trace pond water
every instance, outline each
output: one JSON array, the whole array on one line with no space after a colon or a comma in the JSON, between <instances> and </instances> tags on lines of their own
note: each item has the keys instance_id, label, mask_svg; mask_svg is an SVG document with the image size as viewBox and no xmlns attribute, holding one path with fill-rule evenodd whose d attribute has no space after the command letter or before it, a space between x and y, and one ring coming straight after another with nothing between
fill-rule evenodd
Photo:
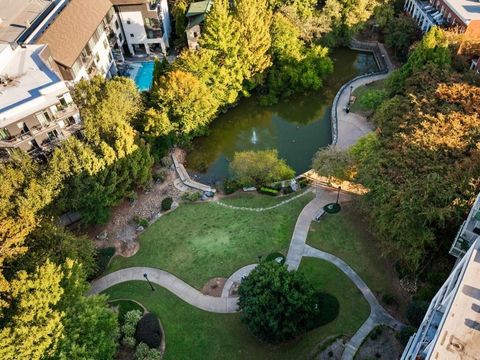
<instances>
[{"instance_id":1,"label":"pond water","mask_svg":"<svg viewBox=\"0 0 480 360\"><path fill-rule=\"evenodd\" d=\"M200 181L211 184L223 180L229 176L229 163L235 152L247 150L254 150L277 149L281 158L285 159L290 166L298 173L306 172L310 167L312 157L319 148L327 146L331 141L331 133L330 112L333 99L342 84L355 76L378 70L372 54L354 51L347 49L341 48L333 51L331 57L334 62L334 71L320 91L299 95L275 105L266 107L258 105L256 97L244 99L235 107L222 114L211 124L208 136L196 138L193 142L192 149L188 152L185 165L190 174Z\"/></svg>"}]
</instances>

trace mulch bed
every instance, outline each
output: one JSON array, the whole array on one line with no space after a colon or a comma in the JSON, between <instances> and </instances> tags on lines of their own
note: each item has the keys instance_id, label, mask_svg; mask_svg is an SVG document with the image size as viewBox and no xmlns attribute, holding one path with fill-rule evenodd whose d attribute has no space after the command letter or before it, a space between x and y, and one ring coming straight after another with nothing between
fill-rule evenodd
<instances>
[{"instance_id":1,"label":"mulch bed","mask_svg":"<svg viewBox=\"0 0 480 360\"><path fill-rule=\"evenodd\" d=\"M212 279L211 279L203 286L202 291L201 289L202 294L211 296L216 297L221 297L222 292L224 286L227 279L225 278L217 277Z\"/></svg>"}]
</instances>

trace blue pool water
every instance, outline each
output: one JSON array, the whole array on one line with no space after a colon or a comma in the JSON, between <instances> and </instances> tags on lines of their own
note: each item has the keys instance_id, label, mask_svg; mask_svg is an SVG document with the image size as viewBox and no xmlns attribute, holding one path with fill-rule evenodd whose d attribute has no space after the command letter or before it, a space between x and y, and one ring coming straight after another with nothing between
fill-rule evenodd
<instances>
[{"instance_id":1,"label":"blue pool water","mask_svg":"<svg viewBox=\"0 0 480 360\"><path fill-rule=\"evenodd\" d=\"M140 91L145 91L150 90L151 86L152 86L154 66L154 62L152 61L148 61L150 62L142 62L140 67L136 75L135 76L135 82Z\"/></svg>"}]
</instances>

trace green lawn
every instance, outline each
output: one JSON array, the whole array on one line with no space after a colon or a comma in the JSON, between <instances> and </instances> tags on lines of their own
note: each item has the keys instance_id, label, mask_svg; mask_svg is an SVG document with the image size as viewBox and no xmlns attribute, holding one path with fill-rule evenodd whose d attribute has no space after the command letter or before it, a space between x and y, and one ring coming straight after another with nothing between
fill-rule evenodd
<instances>
[{"instance_id":1,"label":"green lawn","mask_svg":"<svg viewBox=\"0 0 480 360\"><path fill-rule=\"evenodd\" d=\"M255 192L240 192L232 195L227 198L221 200L221 202L240 207L256 208L263 207L268 207L276 205L278 203L299 195L301 193L294 193L287 195L279 197L272 196L266 195L261 195ZM303 196L309 196L308 195Z\"/></svg>"},{"instance_id":2,"label":"green lawn","mask_svg":"<svg viewBox=\"0 0 480 360\"><path fill-rule=\"evenodd\" d=\"M377 294L377 297L381 302L383 294L393 294L402 309L405 304L405 298L400 289L398 279L395 275L391 267L384 258L380 257L380 251L373 236L366 230L365 225L358 213L349 206L344 205L340 213L331 215L327 215L318 222L313 222L307 239L307 243L314 247L335 255L347 262L361 277L373 291Z\"/></svg>"},{"instance_id":3,"label":"green lawn","mask_svg":"<svg viewBox=\"0 0 480 360\"><path fill-rule=\"evenodd\" d=\"M384 80L379 80L367 86L362 86L356 89L352 94L352 95L356 97L356 99L354 103L350 106L351 111L357 113L367 115L371 113L372 112L370 109L362 107L359 100L361 99L362 95L366 93L369 90L383 90L385 87Z\"/></svg>"},{"instance_id":4,"label":"green lawn","mask_svg":"<svg viewBox=\"0 0 480 360\"><path fill-rule=\"evenodd\" d=\"M241 322L239 314L213 314L195 308L187 304L163 288L155 286L156 291L152 292L145 282L130 282L114 286L106 291L113 298L129 298L139 301L150 311L159 317L165 330L166 342L166 351L164 359L226 359L231 360L242 359L306 359L316 344L329 336L343 334L348 336L353 334L361 325L369 313L368 305L358 290L342 272L328 262L316 259L303 259L300 269L312 282L318 290L329 293L337 298L340 304L340 312L337 318L331 322L312 331L295 341L279 346L273 346L260 342L250 334Z\"/></svg>"},{"instance_id":5,"label":"green lawn","mask_svg":"<svg viewBox=\"0 0 480 360\"><path fill-rule=\"evenodd\" d=\"M216 277L227 277L243 266L258 262L258 255L265 256L272 252L277 251L286 254L297 217L305 205L313 198L313 194L309 193L289 203L272 210L257 212L230 209L211 203L184 204L174 211L164 216L144 231L139 238L140 249L136 255L130 258L116 257L112 260L108 270L110 272L123 268L135 266L150 266L169 271L189 284L200 289L210 279ZM223 200L224 203L240 206L258 207L271 206L286 199L285 197L276 198L251 194Z\"/></svg>"}]
</instances>

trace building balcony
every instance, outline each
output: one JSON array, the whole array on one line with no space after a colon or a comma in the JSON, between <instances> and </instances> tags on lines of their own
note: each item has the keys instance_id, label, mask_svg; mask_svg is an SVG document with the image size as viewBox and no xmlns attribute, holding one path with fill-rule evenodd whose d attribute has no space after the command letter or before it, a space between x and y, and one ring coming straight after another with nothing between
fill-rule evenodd
<instances>
[{"instance_id":1,"label":"building balcony","mask_svg":"<svg viewBox=\"0 0 480 360\"><path fill-rule=\"evenodd\" d=\"M467 218L463 223L458 232L456 236L449 252L452 255L458 258L461 258L467 252L470 247L480 236L480 194L476 200Z\"/></svg>"},{"instance_id":2,"label":"building balcony","mask_svg":"<svg viewBox=\"0 0 480 360\"><path fill-rule=\"evenodd\" d=\"M54 118L58 120L58 119L62 119L68 117L68 116L72 116L78 113L78 109L75 104L72 103L65 106L54 114Z\"/></svg>"}]
</instances>

